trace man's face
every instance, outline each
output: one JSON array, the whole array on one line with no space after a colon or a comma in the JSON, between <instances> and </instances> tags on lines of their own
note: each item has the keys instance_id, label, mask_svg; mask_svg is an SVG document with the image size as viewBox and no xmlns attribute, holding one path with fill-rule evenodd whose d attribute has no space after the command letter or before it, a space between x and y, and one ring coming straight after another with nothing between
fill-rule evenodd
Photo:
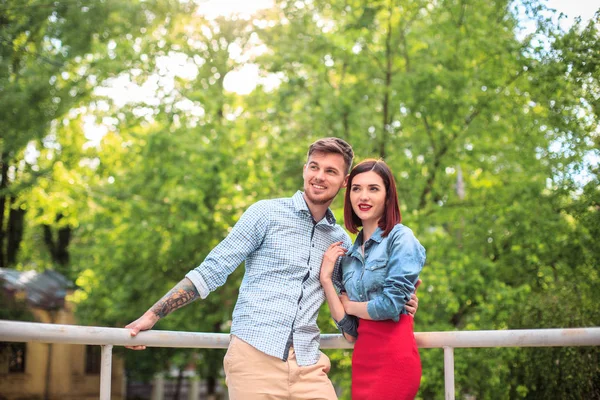
<instances>
[{"instance_id":1,"label":"man's face","mask_svg":"<svg viewBox=\"0 0 600 400\"><path fill-rule=\"evenodd\" d=\"M345 187L347 179L347 168L342 155L333 153L314 152L309 158L304 167L303 173L305 198L309 202L316 205L329 205L333 200L341 188Z\"/></svg>"}]
</instances>

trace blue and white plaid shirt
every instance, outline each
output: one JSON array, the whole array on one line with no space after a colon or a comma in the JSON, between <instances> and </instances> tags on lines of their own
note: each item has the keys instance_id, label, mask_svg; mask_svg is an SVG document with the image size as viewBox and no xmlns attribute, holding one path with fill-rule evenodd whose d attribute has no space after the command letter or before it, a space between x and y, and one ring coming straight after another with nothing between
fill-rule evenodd
<instances>
[{"instance_id":1,"label":"blue and white plaid shirt","mask_svg":"<svg viewBox=\"0 0 600 400\"><path fill-rule=\"evenodd\" d=\"M202 264L186 275L194 284L203 298L225 283L227 277L245 260L245 273L233 315L231 333L266 354L286 360L290 345L294 346L299 366L314 365L319 359L320 332L316 322L319 309L325 298L319 279L320 268L323 254L332 243L342 241L347 249L351 246L351 240L345 231L337 225L332 212L328 208L325 218L315 224L302 193L298 191L292 198L288 198L259 201L248 208L226 238L210 252Z\"/></svg>"}]
</instances>

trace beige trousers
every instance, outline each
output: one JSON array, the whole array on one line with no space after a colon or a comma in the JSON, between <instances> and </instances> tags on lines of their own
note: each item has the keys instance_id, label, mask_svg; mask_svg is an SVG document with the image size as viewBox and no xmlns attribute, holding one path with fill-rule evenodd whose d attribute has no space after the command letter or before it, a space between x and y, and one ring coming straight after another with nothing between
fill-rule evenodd
<instances>
[{"instance_id":1,"label":"beige trousers","mask_svg":"<svg viewBox=\"0 0 600 400\"><path fill-rule=\"evenodd\" d=\"M337 396L332 384L327 375L331 366L329 358L321 352L320 358L316 364L308 366L298 366L293 348L290 349L288 360L284 361L261 352L237 337L233 335L224 359L224 367L230 400L258 400L277 399L336 400Z\"/></svg>"}]
</instances>

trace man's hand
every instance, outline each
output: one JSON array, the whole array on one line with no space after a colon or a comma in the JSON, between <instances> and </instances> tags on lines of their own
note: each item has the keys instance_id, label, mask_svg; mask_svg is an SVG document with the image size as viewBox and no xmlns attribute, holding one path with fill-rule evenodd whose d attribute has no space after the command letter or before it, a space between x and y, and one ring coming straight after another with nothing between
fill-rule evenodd
<instances>
[{"instance_id":1,"label":"man's hand","mask_svg":"<svg viewBox=\"0 0 600 400\"><path fill-rule=\"evenodd\" d=\"M173 311L186 305L200 297L198 292L191 280L184 278L157 302L145 313L139 318L126 326L124 327L131 330L131 336L135 337L140 331L149 330L154 326L159 319L164 317ZM147 346L140 345L138 346L124 346L133 350L144 350Z\"/></svg>"},{"instance_id":2,"label":"man's hand","mask_svg":"<svg viewBox=\"0 0 600 400\"><path fill-rule=\"evenodd\" d=\"M419 278L415 286L415 292L411 295L411 299L405 304L405 308L412 317L414 318L418 308L418 298L416 294L418 288L422 282L423 281Z\"/></svg>"},{"instance_id":3,"label":"man's hand","mask_svg":"<svg viewBox=\"0 0 600 400\"><path fill-rule=\"evenodd\" d=\"M130 329L130 333L133 338L141 331L150 330L156 323L159 319L159 317L151 311L148 311L136 320L125 326L125 328ZM147 347L143 345L139 345L137 346L125 346L126 348L134 350L143 350Z\"/></svg>"}]
</instances>

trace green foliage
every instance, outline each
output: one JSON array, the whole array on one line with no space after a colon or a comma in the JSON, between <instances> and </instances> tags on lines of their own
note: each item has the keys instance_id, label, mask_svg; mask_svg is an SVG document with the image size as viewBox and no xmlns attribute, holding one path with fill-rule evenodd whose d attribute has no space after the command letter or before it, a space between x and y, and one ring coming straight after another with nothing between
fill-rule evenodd
<instances>
[{"instance_id":1,"label":"green foliage","mask_svg":"<svg viewBox=\"0 0 600 400\"><path fill-rule=\"evenodd\" d=\"M30 310L25 300L10 295L3 290L0 294L0 319L3 320L29 321L33 321L34 319L33 315Z\"/></svg>"},{"instance_id":2,"label":"green foliage","mask_svg":"<svg viewBox=\"0 0 600 400\"><path fill-rule=\"evenodd\" d=\"M600 244L599 109L600 44L597 20L561 31L540 2L378 1L317 1L279 2L248 20L233 17L209 19L197 14L195 2L87 2L85 6L58 1L46 8L32 8L33 2L5 2L1 7L0 105L2 166L3 230L13 210L23 210L24 226L17 264L22 268L55 266L41 227L72 230L67 271L80 288L74 295L81 323L121 327L136 318L206 256L250 204L259 199L288 196L301 187L301 171L308 145L316 138L335 134L352 142L358 159L384 156L396 175L404 222L428 249L415 330L427 331L577 327L598 325ZM516 349L462 349L455 352L457 395L486 399L539 398L600 398L597 348ZM227 332L243 271L242 265L221 288L205 299L174 313L159 323L157 329ZM223 351L154 349L144 352L124 352L132 375L143 379L172 365L196 364L202 376L218 380ZM443 398L443 351L421 350L423 369L420 399ZM263 81L248 95L226 91L225 78L248 62L258 65ZM328 351L333 364L331 377L349 399L351 351ZM137 101L109 96L125 82L154 87L153 97ZM324 306L318 320L324 332L336 332ZM535 33L522 34L524 14L536 23ZM175 74L172 60L188 65L193 74ZM90 119L105 131L101 138L90 135ZM343 203L339 197L332 207L341 224Z\"/></svg>"}]
</instances>

